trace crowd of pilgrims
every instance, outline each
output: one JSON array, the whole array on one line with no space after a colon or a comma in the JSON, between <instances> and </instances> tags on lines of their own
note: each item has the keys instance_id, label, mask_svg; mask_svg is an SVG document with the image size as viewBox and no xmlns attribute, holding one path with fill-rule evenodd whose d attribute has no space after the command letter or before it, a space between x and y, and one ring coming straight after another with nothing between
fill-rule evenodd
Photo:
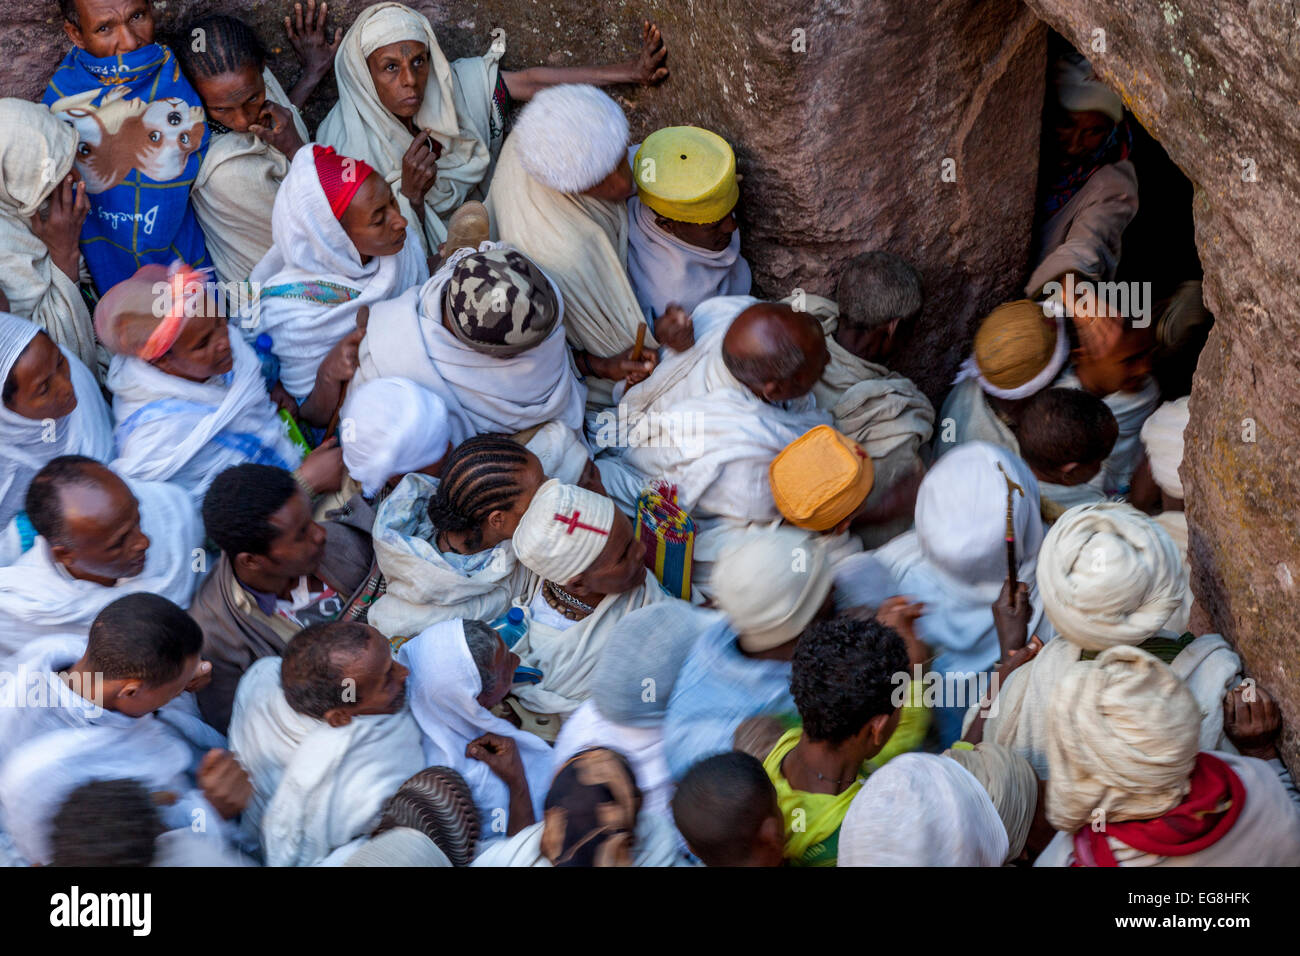
<instances>
[{"instance_id":1,"label":"crowd of pilgrims","mask_svg":"<svg viewBox=\"0 0 1300 956\"><path fill-rule=\"evenodd\" d=\"M447 61L426 15L383 1L336 27L324 2L294 3L284 22L301 74L288 91L268 68L265 41L238 18L204 13L164 38L148 0L60 0L69 49L39 102L0 99L0 847L12 865L527 866L1163 866L1300 864L1300 797L1279 756L1280 708L1221 635L1195 632L1180 467L1198 332L1208 320L1194 275L1165 289L1147 323L1076 291L1120 275L1121 239L1139 211L1131 120L1082 56L1058 50L1051 65L1035 223L1022 296L987 313L940 409L892 365L926 307L918 265L883 248L847 260L829 297L756 298L736 221L742 190L731 143L695 125L662 128L631 144L625 110L599 87L668 82L667 43L654 23L641 24L639 53L625 63L503 70L499 30L483 55ZM339 94L313 136L300 112L331 71Z\"/></svg>"}]
</instances>

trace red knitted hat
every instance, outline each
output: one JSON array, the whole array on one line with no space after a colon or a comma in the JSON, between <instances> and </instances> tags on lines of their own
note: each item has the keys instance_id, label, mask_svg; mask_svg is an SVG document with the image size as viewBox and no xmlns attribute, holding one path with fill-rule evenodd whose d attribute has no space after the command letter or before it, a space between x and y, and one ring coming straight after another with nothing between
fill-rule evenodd
<instances>
[{"instance_id":1,"label":"red knitted hat","mask_svg":"<svg viewBox=\"0 0 1300 956\"><path fill-rule=\"evenodd\" d=\"M318 177L334 217L340 220L362 183L375 170L364 161L341 156L336 153L333 147L313 145L314 159Z\"/></svg>"}]
</instances>

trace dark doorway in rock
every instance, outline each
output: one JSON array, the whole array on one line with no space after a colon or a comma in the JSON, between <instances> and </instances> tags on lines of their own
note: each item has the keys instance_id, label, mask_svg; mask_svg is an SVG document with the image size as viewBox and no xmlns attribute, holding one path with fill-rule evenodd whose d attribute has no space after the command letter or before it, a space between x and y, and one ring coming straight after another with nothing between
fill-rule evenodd
<instances>
[{"instance_id":1,"label":"dark doorway in rock","mask_svg":"<svg viewBox=\"0 0 1300 956\"><path fill-rule=\"evenodd\" d=\"M1137 172L1139 209L1122 236L1121 255L1113 281L1124 283L1150 283L1151 318L1157 325L1157 343L1152 371L1166 401L1190 394L1193 374L1213 323L1200 298L1200 284L1203 272L1195 244L1193 213L1194 186L1159 143L1128 110L1123 113L1132 137L1127 157ZM1054 31L1048 31L1048 77L1040 158L1046 164L1053 148L1052 118L1056 108L1052 78L1053 68L1059 57L1076 51L1066 39ZM1041 209L1045 182L1041 178L1037 208Z\"/></svg>"}]
</instances>

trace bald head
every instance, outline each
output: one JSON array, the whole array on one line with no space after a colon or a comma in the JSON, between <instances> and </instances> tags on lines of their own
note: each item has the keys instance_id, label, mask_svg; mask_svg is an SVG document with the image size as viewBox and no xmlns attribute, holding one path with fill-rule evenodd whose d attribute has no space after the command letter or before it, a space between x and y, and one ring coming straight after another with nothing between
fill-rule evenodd
<instances>
[{"instance_id":1,"label":"bald head","mask_svg":"<svg viewBox=\"0 0 1300 956\"><path fill-rule=\"evenodd\" d=\"M770 402L786 401L807 395L821 376L829 359L824 333L819 322L811 315L783 304L759 302L744 310L732 323L723 339L723 358L729 371L759 397Z\"/></svg>"}]
</instances>

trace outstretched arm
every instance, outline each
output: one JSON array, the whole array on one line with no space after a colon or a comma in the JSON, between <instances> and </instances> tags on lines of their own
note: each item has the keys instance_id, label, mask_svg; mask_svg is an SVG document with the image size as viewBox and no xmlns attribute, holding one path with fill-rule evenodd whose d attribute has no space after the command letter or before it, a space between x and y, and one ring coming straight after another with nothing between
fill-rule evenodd
<instances>
[{"instance_id":1,"label":"outstretched arm","mask_svg":"<svg viewBox=\"0 0 1300 956\"><path fill-rule=\"evenodd\" d=\"M534 67L519 71L503 71L501 75L511 99L522 102L528 100L547 87L564 84L589 84L600 86L624 84L655 85L667 78L666 48L658 26L647 20L643 24L642 46L637 56L621 63L595 66L555 67Z\"/></svg>"},{"instance_id":2,"label":"outstretched arm","mask_svg":"<svg viewBox=\"0 0 1300 956\"><path fill-rule=\"evenodd\" d=\"M285 16L285 26L291 43L302 65L302 73L289 94L290 103L301 110L316 88L332 68L333 60L342 39L342 30L336 27L332 43L326 28L327 3L321 2L318 11L316 0L307 0L305 17L302 3L294 3L294 17Z\"/></svg>"}]
</instances>

